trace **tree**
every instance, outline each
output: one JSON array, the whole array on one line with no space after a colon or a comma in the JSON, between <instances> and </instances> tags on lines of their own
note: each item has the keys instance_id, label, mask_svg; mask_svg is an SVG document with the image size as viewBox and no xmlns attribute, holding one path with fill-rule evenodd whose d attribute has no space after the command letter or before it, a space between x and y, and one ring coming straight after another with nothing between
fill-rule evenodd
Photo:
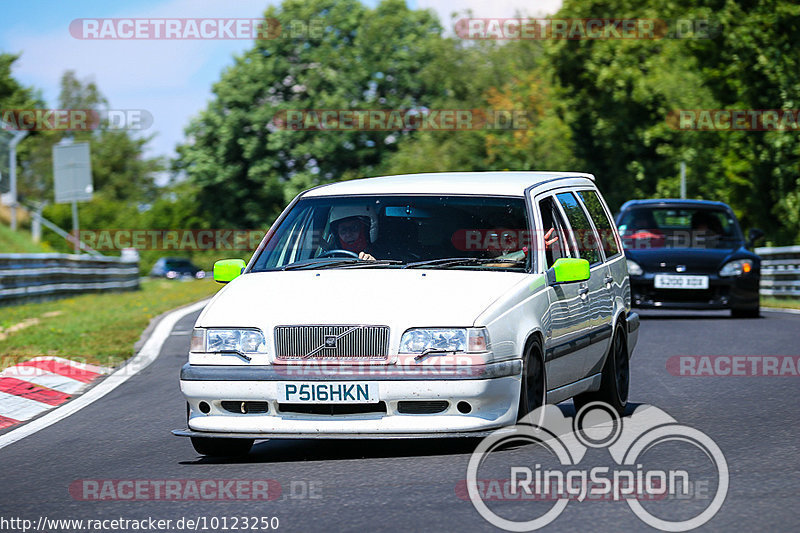
<instances>
[{"instance_id":1,"label":"tree","mask_svg":"<svg viewBox=\"0 0 800 533\"><path fill-rule=\"evenodd\" d=\"M433 46L442 30L431 12L408 10L402 0L385 0L372 10L356 0L335 1L287 0L279 7L270 7L264 16L279 20L283 29L280 38L259 40L230 67L214 87L214 99L187 129L188 142L180 148L178 166L198 188L198 204L218 226L260 227L271 222L291 197L301 190L328 181L371 174L387 154L396 150L397 132L375 131L293 131L276 127L273 117L289 110L352 109L409 109L418 106L429 90L418 71L431 61ZM321 29L320 34L295 35L291 30L296 21L309 21Z\"/></svg>"},{"instance_id":2,"label":"tree","mask_svg":"<svg viewBox=\"0 0 800 533\"><path fill-rule=\"evenodd\" d=\"M40 105L40 100L34 93L33 89L22 85L13 77L11 72L12 66L19 56L0 52L0 119L8 112L20 109L31 109ZM6 130L3 125L0 129L0 192L7 192L9 188L8 167L9 163L8 144L14 133Z\"/></svg>"}]
</instances>

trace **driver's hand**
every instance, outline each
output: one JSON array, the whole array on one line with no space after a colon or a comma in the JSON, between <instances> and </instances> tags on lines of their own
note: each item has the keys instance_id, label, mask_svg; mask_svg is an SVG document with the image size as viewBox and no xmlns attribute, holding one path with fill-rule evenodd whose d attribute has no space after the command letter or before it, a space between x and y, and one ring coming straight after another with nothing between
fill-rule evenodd
<instances>
[{"instance_id":1,"label":"driver's hand","mask_svg":"<svg viewBox=\"0 0 800 533\"><path fill-rule=\"evenodd\" d=\"M375 261L376 259L371 255L362 251L363 252L359 252L359 256L358 256L360 260Z\"/></svg>"}]
</instances>

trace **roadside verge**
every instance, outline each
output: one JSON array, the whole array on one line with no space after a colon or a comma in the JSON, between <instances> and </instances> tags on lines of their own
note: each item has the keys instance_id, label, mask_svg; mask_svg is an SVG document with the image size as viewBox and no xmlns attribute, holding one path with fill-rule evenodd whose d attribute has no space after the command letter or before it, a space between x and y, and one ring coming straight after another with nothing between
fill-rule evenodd
<instances>
[{"instance_id":1,"label":"roadside verge","mask_svg":"<svg viewBox=\"0 0 800 533\"><path fill-rule=\"evenodd\" d=\"M164 342L168 337L176 323L185 316L203 308L209 300L205 299L201 301L175 310L154 319L151 324L155 323L154 327L145 330L146 339L135 356L103 380L83 394L40 417L18 428L0 436L0 449L31 435L67 417L101 398L150 365L158 356ZM146 336L149 329L151 334Z\"/></svg>"}]
</instances>

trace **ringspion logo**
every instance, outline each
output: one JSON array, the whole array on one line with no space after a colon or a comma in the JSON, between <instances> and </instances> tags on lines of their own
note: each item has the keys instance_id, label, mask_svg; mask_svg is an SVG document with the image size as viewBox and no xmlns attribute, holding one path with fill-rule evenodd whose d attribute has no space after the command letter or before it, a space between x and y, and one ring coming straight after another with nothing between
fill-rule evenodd
<instances>
[{"instance_id":1,"label":"ringspion logo","mask_svg":"<svg viewBox=\"0 0 800 533\"><path fill-rule=\"evenodd\" d=\"M507 531L532 531L553 523L571 502L600 501L624 502L638 518L651 527L665 531L687 531L705 524L715 516L725 501L729 484L729 471L725 455L710 437L697 429L680 424L665 412L652 406L640 406L629 416L620 418L614 409L602 402L593 402L580 409L573 419L568 419L557 406L547 405L528 414L515 426L498 430L481 441L468 462L466 482L456 485L456 494L463 497L465 487L468 498L482 517L494 526ZM615 463L611 466L591 462L593 450L606 450Z\"/></svg>"}]
</instances>

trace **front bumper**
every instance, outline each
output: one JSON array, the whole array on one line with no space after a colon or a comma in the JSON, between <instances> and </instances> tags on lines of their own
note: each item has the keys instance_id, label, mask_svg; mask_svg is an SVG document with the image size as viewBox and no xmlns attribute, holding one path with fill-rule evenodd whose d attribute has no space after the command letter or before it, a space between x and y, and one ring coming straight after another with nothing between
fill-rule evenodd
<instances>
[{"instance_id":1,"label":"front bumper","mask_svg":"<svg viewBox=\"0 0 800 533\"><path fill-rule=\"evenodd\" d=\"M759 276L723 277L716 275L709 275L709 289L655 289L654 284L654 274L649 272L642 276L630 277L632 306L642 308L689 309L745 309L757 307L759 303Z\"/></svg>"},{"instance_id":2,"label":"front bumper","mask_svg":"<svg viewBox=\"0 0 800 533\"><path fill-rule=\"evenodd\" d=\"M180 436L197 436L253 438L297 438L347 436L401 438L423 436L479 436L475 433L513 424L517 414L522 366L521 359L479 365L425 368L394 365L378 366L341 365L318 367L294 367L286 365L240 366L185 365L181 372L181 389L189 405L188 430L173 432ZM279 401L279 383L328 382L377 382L378 396L383 412L365 412L345 414L322 414L291 411ZM443 411L429 414L402 414L397 403L402 401L447 401L447 406ZM266 402L268 408L265 413L233 413L224 408L222 402ZM469 403L469 413L458 408L461 402ZM206 414L200 410L201 401L208 407Z\"/></svg>"}]
</instances>

